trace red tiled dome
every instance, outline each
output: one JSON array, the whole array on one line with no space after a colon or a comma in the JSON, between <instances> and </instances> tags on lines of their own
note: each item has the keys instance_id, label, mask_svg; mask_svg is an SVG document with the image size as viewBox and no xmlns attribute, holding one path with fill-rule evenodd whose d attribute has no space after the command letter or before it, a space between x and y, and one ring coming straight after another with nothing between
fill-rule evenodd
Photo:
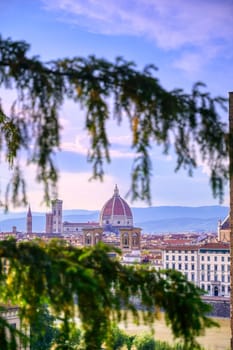
<instances>
[{"instance_id":1,"label":"red tiled dome","mask_svg":"<svg viewBox=\"0 0 233 350\"><path fill-rule=\"evenodd\" d=\"M126 202L125 200L120 197L117 185L116 185L114 190L114 194L106 203L103 207L100 216L100 224L101 226L111 224L109 225L116 226L133 226L133 219L132 212L129 206Z\"/></svg>"}]
</instances>

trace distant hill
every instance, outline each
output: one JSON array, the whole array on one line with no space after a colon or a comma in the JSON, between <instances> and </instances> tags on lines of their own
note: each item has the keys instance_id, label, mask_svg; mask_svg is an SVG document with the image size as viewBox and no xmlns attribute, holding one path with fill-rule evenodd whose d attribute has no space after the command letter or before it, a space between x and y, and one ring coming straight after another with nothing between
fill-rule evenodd
<instances>
[{"instance_id":1,"label":"distant hill","mask_svg":"<svg viewBox=\"0 0 233 350\"><path fill-rule=\"evenodd\" d=\"M211 206L193 207L171 206L157 206L159 207L137 208L132 208L134 220L134 225L142 228L144 233L164 233L168 232L172 233L183 232L216 232L217 228L218 220L222 220L229 214L229 208L224 206ZM26 212L18 213L17 214L11 213L5 215L0 212L0 231L12 231L12 226L16 226L18 231L25 231L26 227ZM63 210L63 221L76 222L98 222L100 212L78 209L72 210ZM38 232L43 232L45 229L45 213L32 213L33 219L33 231Z\"/></svg>"}]
</instances>

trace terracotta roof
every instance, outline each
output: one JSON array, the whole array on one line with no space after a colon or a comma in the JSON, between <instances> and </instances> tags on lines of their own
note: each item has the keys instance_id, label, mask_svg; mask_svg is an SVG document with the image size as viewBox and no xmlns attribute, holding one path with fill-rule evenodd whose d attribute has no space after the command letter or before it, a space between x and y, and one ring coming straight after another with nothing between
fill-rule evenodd
<instances>
[{"instance_id":1,"label":"terracotta roof","mask_svg":"<svg viewBox=\"0 0 233 350\"><path fill-rule=\"evenodd\" d=\"M119 194L119 192L117 186L116 186L114 191L114 195L106 202L102 209L100 216L100 221L107 220L113 217L114 216L123 216L132 219L132 212L129 206L124 199L123 200Z\"/></svg>"},{"instance_id":2,"label":"terracotta roof","mask_svg":"<svg viewBox=\"0 0 233 350\"><path fill-rule=\"evenodd\" d=\"M197 245L171 245L169 246L165 246L160 249L165 250L175 250L173 251L178 250L197 250L201 247Z\"/></svg>"},{"instance_id":3,"label":"terracotta roof","mask_svg":"<svg viewBox=\"0 0 233 350\"><path fill-rule=\"evenodd\" d=\"M201 249L215 249L213 250L220 249L229 249L230 247L230 243L228 242L211 242L209 243L203 244L201 247Z\"/></svg>"}]
</instances>

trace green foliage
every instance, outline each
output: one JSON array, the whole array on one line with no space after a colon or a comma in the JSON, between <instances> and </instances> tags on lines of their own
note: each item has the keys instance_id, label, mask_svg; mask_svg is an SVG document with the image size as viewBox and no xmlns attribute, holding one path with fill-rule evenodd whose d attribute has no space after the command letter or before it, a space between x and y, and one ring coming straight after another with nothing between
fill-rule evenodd
<instances>
[{"instance_id":1,"label":"green foliage","mask_svg":"<svg viewBox=\"0 0 233 350\"><path fill-rule=\"evenodd\" d=\"M36 317L30 325L30 350L49 350L51 347L51 345L56 337L58 336L58 332L59 332L57 328L54 324L55 318L49 313L48 308L44 305L42 305L36 312Z\"/></svg>"},{"instance_id":2,"label":"green foliage","mask_svg":"<svg viewBox=\"0 0 233 350\"><path fill-rule=\"evenodd\" d=\"M109 336L110 338L108 342L109 342L109 348L113 350L117 350L122 349L122 348L126 342L126 340L128 337L120 328L115 325L114 324L111 328L111 331Z\"/></svg>"},{"instance_id":3,"label":"green foliage","mask_svg":"<svg viewBox=\"0 0 233 350\"><path fill-rule=\"evenodd\" d=\"M64 325L62 323L62 328L61 326L58 330L57 336L54 339L52 349L55 350L79 350L83 349L82 345L83 337L82 331L73 323L72 322L69 326L70 331L68 335L65 331L64 333L63 330Z\"/></svg>"},{"instance_id":4,"label":"green foliage","mask_svg":"<svg viewBox=\"0 0 233 350\"><path fill-rule=\"evenodd\" d=\"M134 340L136 336L132 335L126 335L125 342L125 343L127 350L131 350L133 345Z\"/></svg>"},{"instance_id":5,"label":"green foliage","mask_svg":"<svg viewBox=\"0 0 233 350\"><path fill-rule=\"evenodd\" d=\"M52 315L60 322L60 339L69 340L75 326L75 321L78 317L82 323L84 350L99 350L111 333L111 321L116 322L127 316L129 310L133 313L135 321L139 322L139 315L134 300L137 299L144 309L144 322L151 325L161 307L165 312L167 321L171 326L174 336L182 338L185 344L194 344L196 336L200 334L204 328L217 325L205 315L210 311L210 307L201 300L202 290L196 287L181 274L172 270L162 271L149 270L145 268L124 266L117 261L110 259L108 253L111 248L101 244L92 248L78 248L65 245L64 241L52 241L48 243L41 241L22 242L18 243L14 240L0 241L0 303L5 303L10 300L15 305L19 305L21 312L22 321L30 323L37 322L37 310L47 304ZM7 258L8 264L8 271L6 275L2 260ZM122 316L123 305L125 312ZM68 345L64 349L69 349Z\"/></svg>"},{"instance_id":6,"label":"green foliage","mask_svg":"<svg viewBox=\"0 0 233 350\"><path fill-rule=\"evenodd\" d=\"M93 177L102 179L104 174L104 163L110 161L109 151L110 143L106 128L108 122L112 116L120 124L123 118L128 118L132 136L131 146L135 153L131 176L132 182L130 191L132 199L139 198L150 202L150 180L152 173L152 166L149 152L153 145L161 145L164 153L168 153L173 143L177 159L176 171L184 167L191 175L197 164L197 153L201 155L202 160L210 165L213 194L222 198L224 181L228 176L228 167L225 161L228 154L227 146L228 138L224 125L221 121L219 111L226 108L226 100L221 97L212 97L203 89L204 83L195 83L190 94L185 93L180 89L166 91L155 76L156 70L153 65L146 66L142 71L138 70L133 62L128 62L119 57L113 63L91 56L84 58L79 57L59 59L44 63L38 56L28 57L30 46L24 41L14 41L0 37L0 86L17 91L17 96L7 116L0 105L0 150L6 155L6 159L12 168L12 176L6 190L6 199L3 203L7 209L10 201L15 205L27 202L25 182L19 162L21 152L27 153L27 163L36 165L37 169L36 179L45 185L45 200L48 201L57 181L57 171L54 161L54 155L60 144L60 134L59 111L65 100L70 99L81 106L86 111L85 128L90 138L91 147L88 152L88 160L93 164Z\"/></svg>"},{"instance_id":7,"label":"green foliage","mask_svg":"<svg viewBox=\"0 0 233 350\"><path fill-rule=\"evenodd\" d=\"M149 334L142 334L144 335L137 336L134 341L134 343L133 343L137 350L155 350L156 348L156 343L153 336Z\"/></svg>"}]
</instances>

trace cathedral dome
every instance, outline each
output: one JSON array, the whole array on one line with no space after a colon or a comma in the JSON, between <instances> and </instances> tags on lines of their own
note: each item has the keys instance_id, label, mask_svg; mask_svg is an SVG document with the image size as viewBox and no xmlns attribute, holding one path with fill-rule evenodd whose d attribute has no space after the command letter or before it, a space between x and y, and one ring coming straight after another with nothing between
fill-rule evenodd
<instances>
[{"instance_id":1,"label":"cathedral dome","mask_svg":"<svg viewBox=\"0 0 233 350\"><path fill-rule=\"evenodd\" d=\"M113 227L120 227L125 226L132 227L133 225L133 219L132 212L129 206L124 199L121 198L117 185L115 187L113 196L106 202L101 211L100 218L100 225L103 226L110 225Z\"/></svg>"}]
</instances>

